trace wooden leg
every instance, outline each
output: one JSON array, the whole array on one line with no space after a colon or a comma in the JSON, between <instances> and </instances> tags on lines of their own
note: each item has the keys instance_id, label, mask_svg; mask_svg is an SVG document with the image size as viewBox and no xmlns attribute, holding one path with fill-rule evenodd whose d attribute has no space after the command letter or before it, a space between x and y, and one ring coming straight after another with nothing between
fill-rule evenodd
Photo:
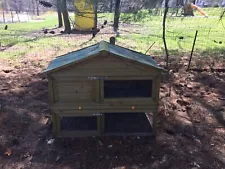
<instances>
[{"instance_id":1,"label":"wooden leg","mask_svg":"<svg viewBox=\"0 0 225 169\"><path fill-rule=\"evenodd\" d=\"M57 123L60 123L59 119L59 115L58 117L55 113L52 113L52 123L53 135L56 136L57 136L58 132L59 132L58 129L59 124Z\"/></svg>"},{"instance_id":2,"label":"wooden leg","mask_svg":"<svg viewBox=\"0 0 225 169\"><path fill-rule=\"evenodd\" d=\"M156 136L157 122L157 116L158 112L156 111L154 112L153 113L153 122L152 126L153 134L154 138Z\"/></svg>"},{"instance_id":3,"label":"wooden leg","mask_svg":"<svg viewBox=\"0 0 225 169\"><path fill-rule=\"evenodd\" d=\"M100 128L100 134L101 136L104 135L105 131L105 113L101 113L100 120L100 125L101 123Z\"/></svg>"}]
</instances>

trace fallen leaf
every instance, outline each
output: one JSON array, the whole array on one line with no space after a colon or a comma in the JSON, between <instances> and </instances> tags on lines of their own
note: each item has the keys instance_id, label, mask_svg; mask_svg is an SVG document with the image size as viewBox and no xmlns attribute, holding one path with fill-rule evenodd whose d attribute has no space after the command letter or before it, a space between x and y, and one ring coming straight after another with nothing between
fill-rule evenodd
<instances>
[{"instance_id":1,"label":"fallen leaf","mask_svg":"<svg viewBox=\"0 0 225 169\"><path fill-rule=\"evenodd\" d=\"M99 139L99 142L100 146L103 146L103 144Z\"/></svg>"},{"instance_id":2,"label":"fallen leaf","mask_svg":"<svg viewBox=\"0 0 225 169\"><path fill-rule=\"evenodd\" d=\"M56 161L56 162L59 161L60 157L61 156L57 156Z\"/></svg>"},{"instance_id":3,"label":"fallen leaf","mask_svg":"<svg viewBox=\"0 0 225 169\"><path fill-rule=\"evenodd\" d=\"M12 152L13 151L9 148L7 148L7 150L4 154L7 156L11 156Z\"/></svg>"},{"instance_id":4,"label":"fallen leaf","mask_svg":"<svg viewBox=\"0 0 225 169\"><path fill-rule=\"evenodd\" d=\"M47 145L48 143L49 145L54 143L55 140L53 139L51 139L47 141Z\"/></svg>"}]
</instances>

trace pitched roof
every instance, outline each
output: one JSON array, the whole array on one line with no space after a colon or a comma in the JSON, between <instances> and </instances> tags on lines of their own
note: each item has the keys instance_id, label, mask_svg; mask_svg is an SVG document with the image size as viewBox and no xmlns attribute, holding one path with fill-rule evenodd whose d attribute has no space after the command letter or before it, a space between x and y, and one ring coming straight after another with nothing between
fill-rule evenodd
<instances>
[{"instance_id":1,"label":"pitched roof","mask_svg":"<svg viewBox=\"0 0 225 169\"><path fill-rule=\"evenodd\" d=\"M124 58L138 62L146 65L151 66L157 69L164 70L162 67L158 66L158 65L155 60L151 57L135 51L125 48L115 45L109 43L104 41L100 41L102 42L96 44L70 53L57 57L51 61L46 70L43 71L43 73L48 73L53 71L57 69L57 70L65 66L70 65L74 63L79 62L91 56L98 54L103 51L105 51L116 55Z\"/></svg>"}]
</instances>

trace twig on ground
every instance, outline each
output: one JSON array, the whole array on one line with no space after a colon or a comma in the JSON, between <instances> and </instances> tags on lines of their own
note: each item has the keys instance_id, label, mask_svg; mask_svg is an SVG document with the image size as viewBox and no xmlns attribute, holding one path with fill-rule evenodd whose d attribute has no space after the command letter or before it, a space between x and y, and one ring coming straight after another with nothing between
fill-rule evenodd
<instances>
[{"instance_id":1,"label":"twig on ground","mask_svg":"<svg viewBox=\"0 0 225 169\"><path fill-rule=\"evenodd\" d=\"M147 53L152 47L155 43L154 41L152 44L145 53L146 55Z\"/></svg>"},{"instance_id":2,"label":"twig on ground","mask_svg":"<svg viewBox=\"0 0 225 169\"><path fill-rule=\"evenodd\" d=\"M197 29L195 35L194 39L191 53L189 61L187 70L191 69L190 68L190 66L191 62L194 49L196 40L197 39L198 31Z\"/></svg>"}]
</instances>

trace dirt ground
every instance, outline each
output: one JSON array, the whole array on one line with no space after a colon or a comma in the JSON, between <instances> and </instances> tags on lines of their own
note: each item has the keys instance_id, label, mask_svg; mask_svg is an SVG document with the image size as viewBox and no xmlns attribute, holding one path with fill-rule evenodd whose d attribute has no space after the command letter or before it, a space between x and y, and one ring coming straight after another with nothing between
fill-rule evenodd
<instances>
[{"instance_id":1,"label":"dirt ground","mask_svg":"<svg viewBox=\"0 0 225 169\"><path fill-rule=\"evenodd\" d=\"M4 60L0 60L0 116L0 168L5 169L28 169L32 168L39 169L135 169L162 169L166 168L175 169L225 169L225 70L225 58L208 58L204 59L196 58L193 61L192 67L197 69L187 72L186 70L188 59L185 55L174 58L170 57L171 77L171 85L166 82L163 82L160 89L160 99L159 118L157 126L158 132L155 140L149 137L100 137L60 139L56 138L51 145L46 142L53 138L51 131L51 116L48 103L47 78L41 74L42 71L53 57L50 53L51 57L37 57L25 56L17 64ZM162 66L164 63L162 57L154 57ZM169 85L171 88L171 94L169 97ZM44 65L38 63L45 63Z\"/></svg>"}]
</instances>

